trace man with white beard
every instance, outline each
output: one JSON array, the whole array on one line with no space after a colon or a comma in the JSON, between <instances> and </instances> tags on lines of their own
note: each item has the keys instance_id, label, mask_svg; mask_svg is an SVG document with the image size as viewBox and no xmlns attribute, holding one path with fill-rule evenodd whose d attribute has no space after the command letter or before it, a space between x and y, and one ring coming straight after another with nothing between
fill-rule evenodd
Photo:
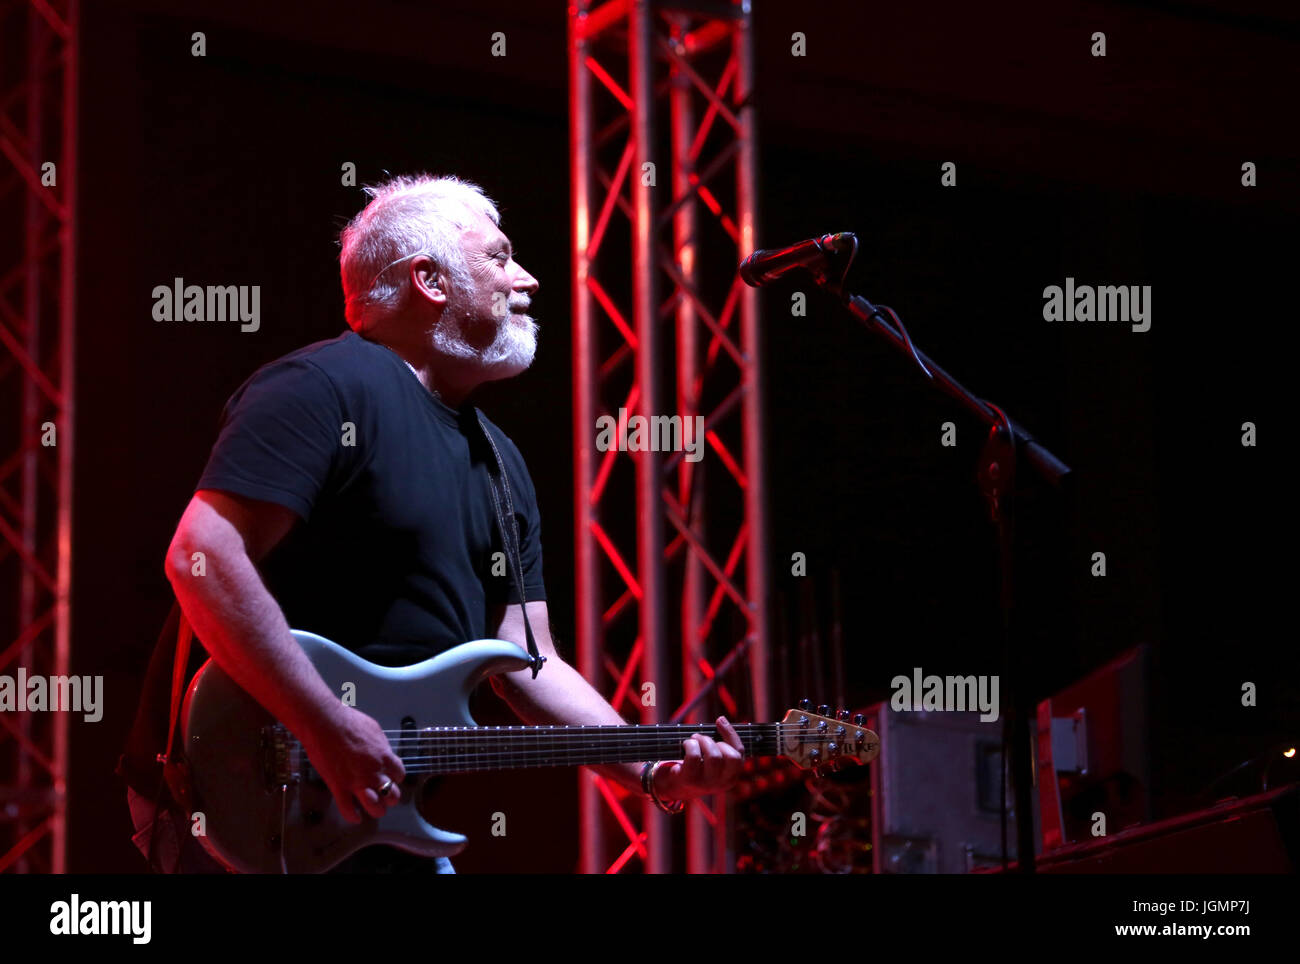
<instances>
[{"instance_id":1,"label":"man with white beard","mask_svg":"<svg viewBox=\"0 0 1300 964\"><path fill-rule=\"evenodd\" d=\"M317 633L380 665L409 666L469 640L494 637L525 645L524 607L512 581L492 571L496 527L490 478L499 455L513 494L527 615L546 666L497 676L494 686L523 722L530 724L605 725L626 723L574 668L557 657L549 630L537 501L524 461L514 444L465 400L478 384L519 374L534 360L538 325L527 313L539 283L517 262L494 205L477 186L453 177L399 177L366 190L372 200L342 231L340 263L349 332L294 352L259 369L229 400L216 445L168 549L167 573L186 618L220 667L300 739L346 820L380 816L400 799L404 768L375 719L345 703L326 685L290 634L290 628ZM700 733L683 741L683 758L652 769L633 763L597 767L603 775L663 803L727 790L739 775L743 745L729 722L719 718L720 742ZM452 872L449 860L428 861L390 848L369 848L339 865L343 872ZM136 779L129 795L142 851L153 816L152 790ZM190 869L203 864L184 832L176 844L191 852Z\"/></svg>"}]
</instances>

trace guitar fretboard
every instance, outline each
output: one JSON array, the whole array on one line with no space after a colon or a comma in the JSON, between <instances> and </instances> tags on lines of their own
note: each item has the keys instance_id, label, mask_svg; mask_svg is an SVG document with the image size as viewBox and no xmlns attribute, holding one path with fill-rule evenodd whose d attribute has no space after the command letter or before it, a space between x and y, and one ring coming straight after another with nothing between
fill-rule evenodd
<instances>
[{"instance_id":1,"label":"guitar fretboard","mask_svg":"<svg viewBox=\"0 0 1300 964\"><path fill-rule=\"evenodd\" d=\"M394 750L403 761L407 774L441 775L489 770L591 765L682 758L682 740L698 732L722 742L716 726L694 726L685 723L635 726L457 726L433 727L387 732ZM732 724L743 745L745 757L777 755L780 724ZM304 763L300 744L294 743L294 768L300 771Z\"/></svg>"}]
</instances>

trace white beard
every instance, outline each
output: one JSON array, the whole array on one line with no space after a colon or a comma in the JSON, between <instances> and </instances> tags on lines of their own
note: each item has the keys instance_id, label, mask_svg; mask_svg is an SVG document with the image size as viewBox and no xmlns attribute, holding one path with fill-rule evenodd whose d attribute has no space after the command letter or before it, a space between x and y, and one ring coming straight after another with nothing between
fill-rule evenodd
<instances>
[{"instance_id":1,"label":"white beard","mask_svg":"<svg viewBox=\"0 0 1300 964\"><path fill-rule=\"evenodd\" d=\"M458 318L446 319L435 327L433 334L433 348L444 355L472 362L496 378L510 377L523 371L530 366L535 356L539 326L531 316L512 311L499 323L494 341L482 349L476 349L466 341ZM522 319L522 325L516 323L516 318Z\"/></svg>"}]
</instances>

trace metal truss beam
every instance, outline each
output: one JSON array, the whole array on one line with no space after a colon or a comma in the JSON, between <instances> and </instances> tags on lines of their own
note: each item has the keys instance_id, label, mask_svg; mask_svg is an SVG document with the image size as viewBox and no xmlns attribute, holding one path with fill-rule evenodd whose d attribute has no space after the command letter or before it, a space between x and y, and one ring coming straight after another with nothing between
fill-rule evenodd
<instances>
[{"instance_id":1,"label":"metal truss beam","mask_svg":"<svg viewBox=\"0 0 1300 964\"><path fill-rule=\"evenodd\" d=\"M644 723L711 719L716 712L768 721L766 541L761 372L756 293L735 278L735 264L754 249L756 183L749 3L665 4L636 0L578 1L571 8L569 27L574 347L575 535L579 669L620 711L636 713ZM674 870L670 825L660 812L640 803L592 772L581 775L582 867L585 872L619 872L637 859L650 873ZM683 434L701 418L705 429L698 452L598 450L597 419L607 415L622 422L620 409L633 416L680 416ZM724 801L687 808L686 869L694 873L730 870ZM674 713L666 702L672 693L682 699Z\"/></svg>"},{"instance_id":2,"label":"metal truss beam","mask_svg":"<svg viewBox=\"0 0 1300 964\"><path fill-rule=\"evenodd\" d=\"M68 675L73 433L73 376L76 118L78 0L11 0L0 5L0 36L5 38L0 85L0 223L22 229L0 235L0 477L0 674L12 676L22 666L28 677ZM68 754L68 712L0 712L0 871L62 873L66 868L66 797Z\"/></svg>"}]
</instances>

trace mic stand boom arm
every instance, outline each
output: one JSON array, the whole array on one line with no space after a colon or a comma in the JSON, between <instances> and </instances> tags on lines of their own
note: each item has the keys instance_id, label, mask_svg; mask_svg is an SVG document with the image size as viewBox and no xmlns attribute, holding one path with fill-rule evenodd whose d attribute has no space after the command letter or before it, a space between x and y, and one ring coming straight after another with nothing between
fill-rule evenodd
<instances>
[{"instance_id":1,"label":"mic stand boom arm","mask_svg":"<svg viewBox=\"0 0 1300 964\"><path fill-rule=\"evenodd\" d=\"M886 320L885 312L860 295L847 295L839 298L846 310L870 330L886 339L900 352L911 357L913 353L931 373L931 380L936 388L954 399L993 430L1003 429L1009 424L1019 452L1044 480L1056 486L1072 471L1052 453L1041 445L1018 423L1002 415L991 406L971 393L924 354L911 346ZM819 284L838 295L837 287L819 280Z\"/></svg>"},{"instance_id":2,"label":"mic stand boom arm","mask_svg":"<svg viewBox=\"0 0 1300 964\"><path fill-rule=\"evenodd\" d=\"M1025 682L1020 648L1015 645L1012 618L1014 607L1012 502L1017 458L1022 457L1042 479L1058 487L1072 470L995 405L978 398L912 345L910 338L887 321L885 311L861 296L847 294L822 271L813 271L818 285L834 294L848 312L868 329L890 343L897 351L917 361L936 389L951 397L990 428L980 459L978 481L998 534L1000 579L999 600L1003 633L1003 664L1008 677L1009 712L1004 715L1003 747L1010 750L1017 820L1017 863L1020 873L1035 872L1035 839L1033 821L1033 768L1028 721L1033 708ZM1004 796L1002 808L1002 867L1007 870L1007 813ZM1005 777L999 782L1005 794Z\"/></svg>"}]
</instances>

